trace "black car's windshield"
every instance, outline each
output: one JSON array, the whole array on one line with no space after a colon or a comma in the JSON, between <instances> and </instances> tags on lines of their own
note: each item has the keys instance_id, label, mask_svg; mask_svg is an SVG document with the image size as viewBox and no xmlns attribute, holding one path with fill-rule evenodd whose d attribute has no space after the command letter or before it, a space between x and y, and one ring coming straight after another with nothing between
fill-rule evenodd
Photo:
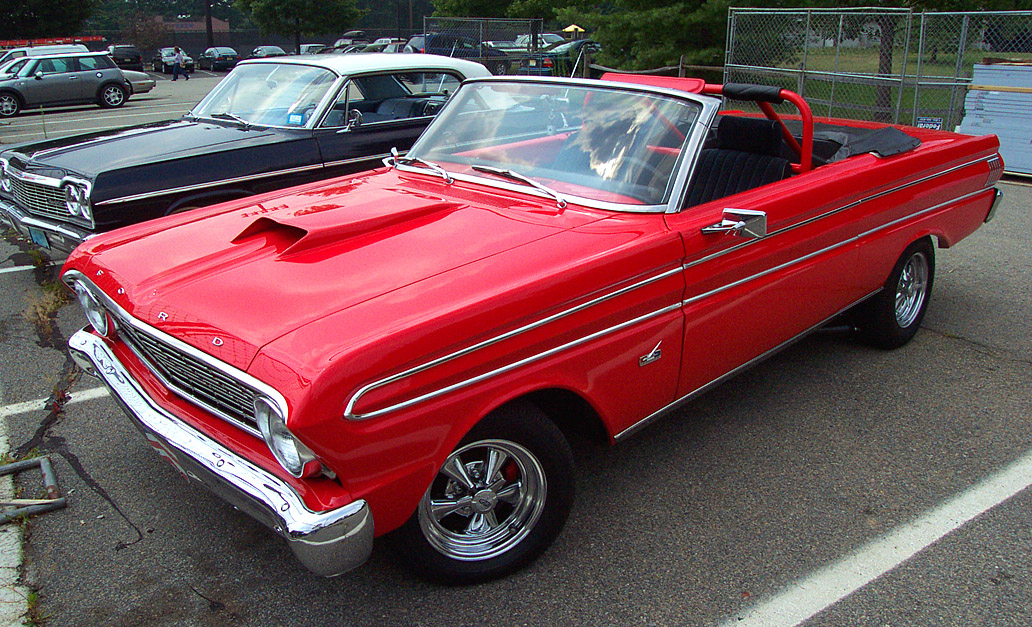
<instances>
[{"instance_id":1,"label":"black car's windshield","mask_svg":"<svg viewBox=\"0 0 1032 627\"><path fill-rule=\"evenodd\" d=\"M306 65L267 63L253 63L238 66L207 96L190 112L194 117L238 119L249 124L271 126L303 127L308 123L322 99L337 78L336 74L326 69Z\"/></svg>"},{"instance_id":2,"label":"black car's windshield","mask_svg":"<svg viewBox=\"0 0 1032 627\"><path fill-rule=\"evenodd\" d=\"M610 203L653 206L667 203L682 153L702 108L698 103L662 95L621 89L602 84L598 87L523 81L492 81L465 85L409 152L409 156L437 163L450 172L477 175L479 165L481 172L503 170L523 175L559 194Z\"/></svg>"}]
</instances>

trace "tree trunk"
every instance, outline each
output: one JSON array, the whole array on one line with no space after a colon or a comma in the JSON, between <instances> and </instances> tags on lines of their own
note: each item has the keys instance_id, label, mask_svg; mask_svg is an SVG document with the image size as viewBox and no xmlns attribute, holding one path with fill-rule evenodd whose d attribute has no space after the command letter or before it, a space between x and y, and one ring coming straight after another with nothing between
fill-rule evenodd
<instances>
[{"instance_id":1,"label":"tree trunk","mask_svg":"<svg viewBox=\"0 0 1032 627\"><path fill-rule=\"evenodd\" d=\"M300 18L295 16L295 52L300 54L301 50L301 33Z\"/></svg>"}]
</instances>

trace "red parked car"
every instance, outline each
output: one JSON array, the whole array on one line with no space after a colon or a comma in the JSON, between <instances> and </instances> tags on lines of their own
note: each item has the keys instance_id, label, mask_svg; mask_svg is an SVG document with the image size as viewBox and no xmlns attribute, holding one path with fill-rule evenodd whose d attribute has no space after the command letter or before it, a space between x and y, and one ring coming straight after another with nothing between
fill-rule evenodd
<instances>
[{"instance_id":1,"label":"red parked car","mask_svg":"<svg viewBox=\"0 0 1032 627\"><path fill-rule=\"evenodd\" d=\"M609 75L602 81L544 78L481 78L463 84L407 155L389 158L384 169L255 196L98 235L79 246L64 266L62 280L77 294L91 325L70 338L71 355L83 369L101 378L154 447L183 472L274 529L309 569L334 576L364 562L376 537L392 531L421 573L450 582L480 581L518 570L546 549L561 530L574 497L574 462L563 431L577 428L616 443L691 399L833 319L848 316L862 340L891 349L915 336L930 300L936 247L953 246L992 217L1002 168L997 139L841 120L814 121L805 102L791 91L757 85L708 85L700 80ZM719 97L758 102L766 116L719 111ZM785 101L799 108L789 120L773 108Z\"/></svg>"}]
</instances>

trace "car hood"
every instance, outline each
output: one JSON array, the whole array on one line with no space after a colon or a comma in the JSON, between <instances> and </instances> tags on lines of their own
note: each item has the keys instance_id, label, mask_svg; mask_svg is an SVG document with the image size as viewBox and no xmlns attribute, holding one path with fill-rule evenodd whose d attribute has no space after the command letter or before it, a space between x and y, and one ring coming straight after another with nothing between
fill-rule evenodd
<instances>
[{"instance_id":1,"label":"car hood","mask_svg":"<svg viewBox=\"0 0 1032 627\"><path fill-rule=\"evenodd\" d=\"M65 137L20 145L4 154L14 159L22 169L39 172L54 171L61 173L74 173L92 178L103 172L209 154L218 151L273 144L295 138L296 134L274 129L251 128L245 129L237 125L185 118L181 119Z\"/></svg>"},{"instance_id":2,"label":"car hood","mask_svg":"<svg viewBox=\"0 0 1032 627\"><path fill-rule=\"evenodd\" d=\"M313 321L455 269L548 237L558 237L574 228L601 219L598 213L574 208L546 209L526 196L473 193L468 184L447 185L424 175L381 171L228 203L107 233L88 240L69 259L133 316L243 370L262 346ZM384 311L385 325L399 312Z\"/></svg>"}]
</instances>

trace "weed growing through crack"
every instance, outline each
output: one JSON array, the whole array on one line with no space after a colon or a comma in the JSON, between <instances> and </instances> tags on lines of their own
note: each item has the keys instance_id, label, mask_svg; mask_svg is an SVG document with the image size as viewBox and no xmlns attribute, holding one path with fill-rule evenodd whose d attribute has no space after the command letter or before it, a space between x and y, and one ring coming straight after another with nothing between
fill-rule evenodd
<instances>
[{"instance_id":1,"label":"weed growing through crack","mask_svg":"<svg viewBox=\"0 0 1032 627\"><path fill-rule=\"evenodd\" d=\"M67 289L57 281L43 283L41 293L33 293L27 296L28 306L22 316L34 327L40 339L45 341L52 338L54 330L53 326L57 311L71 300Z\"/></svg>"},{"instance_id":2,"label":"weed growing through crack","mask_svg":"<svg viewBox=\"0 0 1032 627\"><path fill-rule=\"evenodd\" d=\"M25 624L33 627L37 627L45 624L54 615L50 614L44 615L39 605L39 594L37 590L30 590L27 599L27 610L25 616Z\"/></svg>"}]
</instances>

